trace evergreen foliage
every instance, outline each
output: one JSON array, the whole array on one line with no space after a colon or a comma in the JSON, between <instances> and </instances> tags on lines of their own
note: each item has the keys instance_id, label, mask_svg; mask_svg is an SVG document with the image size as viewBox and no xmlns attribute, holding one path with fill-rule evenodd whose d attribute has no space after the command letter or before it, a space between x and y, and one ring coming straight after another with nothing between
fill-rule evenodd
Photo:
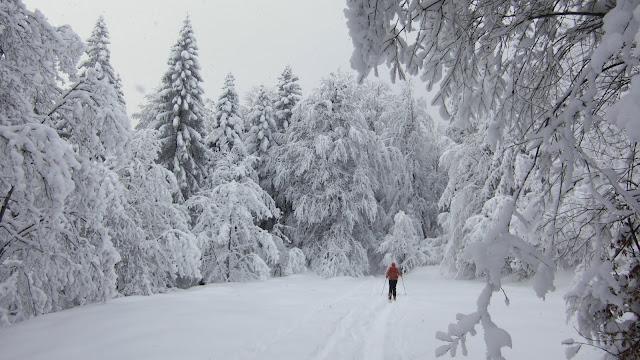
<instances>
[{"instance_id":1,"label":"evergreen foliage","mask_svg":"<svg viewBox=\"0 0 640 360\"><path fill-rule=\"evenodd\" d=\"M158 131L158 135L161 141L161 147L158 162L174 173L185 199L198 191L203 180L207 158L207 150L204 144L204 112L202 100L202 93L198 49L190 21L188 17L184 22L179 34L178 39L171 51L168 63L169 67L162 79L157 95L151 98L156 105L151 109L152 113L144 117L152 120L147 126Z\"/></svg>"},{"instance_id":2,"label":"evergreen foliage","mask_svg":"<svg viewBox=\"0 0 640 360\"><path fill-rule=\"evenodd\" d=\"M231 73L225 76L225 82L220 96L215 104L212 132L207 139L209 145L213 150L228 152L235 146L243 146L242 137L244 133L244 124L240 114L240 109L239 98L235 88L235 79Z\"/></svg>"},{"instance_id":3,"label":"evergreen foliage","mask_svg":"<svg viewBox=\"0 0 640 360\"><path fill-rule=\"evenodd\" d=\"M90 69L96 68L96 64L99 64L102 71L106 77L109 84L113 86L117 94L118 102L124 106L125 104L124 94L122 90L121 80L119 76L114 70L111 64L111 53L109 48L110 42L109 34L104 17L100 16L89 38L86 42L86 57L80 66L81 74Z\"/></svg>"},{"instance_id":4,"label":"evergreen foliage","mask_svg":"<svg viewBox=\"0 0 640 360\"><path fill-rule=\"evenodd\" d=\"M293 72L290 66L286 66L282 73L279 77L277 87L277 100L274 104L274 108L277 128L279 130L285 130L289 127L293 113L293 109L300 100L301 96L301 86L297 83L299 79Z\"/></svg>"},{"instance_id":5,"label":"evergreen foliage","mask_svg":"<svg viewBox=\"0 0 640 360\"><path fill-rule=\"evenodd\" d=\"M276 129L276 125L272 105L272 101L267 91L264 86L260 86L257 93L257 96L249 114L249 121L250 127L247 139L247 145L249 153L257 155L259 157L264 157L268 152L270 147L274 146L274 136Z\"/></svg>"}]
</instances>

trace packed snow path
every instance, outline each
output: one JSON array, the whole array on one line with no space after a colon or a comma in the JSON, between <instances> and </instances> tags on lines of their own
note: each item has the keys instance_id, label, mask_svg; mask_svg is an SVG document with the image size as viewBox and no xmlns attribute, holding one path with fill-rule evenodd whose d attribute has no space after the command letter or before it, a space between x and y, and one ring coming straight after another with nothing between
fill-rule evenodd
<instances>
[{"instance_id":1,"label":"packed snow path","mask_svg":"<svg viewBox=\"0 0 640 360\"><path fill-rule=\"evenodd\" d=\"M445 329L458 312L471 312L482 284L478 282L445 280L439 276L436 267L417 269L405 278L408 295L404 295L402 283L398 284L398 301L390 304L382 294L382 277L323 279L311 274L298 275L252 283L217 284L148 297L137 296L116 299L104 304L95 304L43 316L0 330L0 359L83 359L276 359L281 360L298 359L434 359L434 348L442 344L434 338L435 331ZM530 288L521 284L504 286L512 304L506 308L501 294L494 297L494 320L511 332L514 348L505 352L506 359L564 359L564 350L560 343L562 339L576 336L574 330L565 323L564 303L560 292L553 293L544 302L537 299ZM485 359L481 329L479 334L469 340L469 360ZM596 352L585 352L578 355L577 359L597 359Z\"/></svg>"}]
</instances>

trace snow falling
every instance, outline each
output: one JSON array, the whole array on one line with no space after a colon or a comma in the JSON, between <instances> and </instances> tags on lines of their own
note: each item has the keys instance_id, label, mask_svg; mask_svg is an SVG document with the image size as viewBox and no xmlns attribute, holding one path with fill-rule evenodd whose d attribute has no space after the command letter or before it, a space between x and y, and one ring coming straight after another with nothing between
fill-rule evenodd
<instances>
[{"instance_id":1,"label":"snow falling","mask_svg":"<svg viewBox=\"0 0 640 360\"><path fill-rule=\"evenodd\" d=\"M68 25L53 24L42 11L31 9L20 0L0 1L0 359L422 359L467 357L473 359L640 359L640 162L636 141L640 140L640 0L540 1L346 0L343 4L344 35L352 42L351 69L337 68L307 89L302 86L296 63L283 63L272 79L242 92L233 68L217 86L204 88L206 69L217 64L200 54L214 36L242 36L242 26L215 34L199 32L199 17L175 17L175 37L167 40L164 70L135 113L127 110L126 80L114 65L108 16L98 16L91 34L78 34ZM390 294L397 281L397 300Z\"/></svg>"}]
</instances>

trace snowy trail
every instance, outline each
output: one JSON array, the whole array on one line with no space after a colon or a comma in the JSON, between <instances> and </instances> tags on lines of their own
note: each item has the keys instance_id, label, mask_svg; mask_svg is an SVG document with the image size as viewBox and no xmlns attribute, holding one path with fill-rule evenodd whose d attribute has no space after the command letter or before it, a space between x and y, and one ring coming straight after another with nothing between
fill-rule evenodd
<instances>
[{"instance_id":1,"label":"snowy trail","mask_svg":"<svg viewBox=\"0 0 640 360\"><path fill-rule=\"evenodd\" d=\"M324 304L315 308L308 313L304 315L302 319L298 320L292 324L287 324L287 326L280 326L275 337L269 341L269 345L263 344L255 348L261 352L267 350L267 346L271 346L277 344L281 341L285 340L285 338L301 328L304 327L307 321L314 317L319 316L319 313L328 308L335 306L346 299L354 294L357 291L355 290L349 292L345 295L341 295L337 300L329 304ZM364 286L363 283L360 287Z\"/></svg>"},{"instance_id":2,"label":"snowy trail","mask_svg":"<svg viewBox=\"0 0 640 360\"><path fill-rule=\"evenodd\" d=\"M217 284L148 297L128 297L47 315L0 330L0 360L73 359L261 359L347 359L388 360L433 359L434 349L441 343L434 339L435 331L445 329L455 318L455 313L472 311L482 284L476 282L447 280L440 278L435 268L422 268L408 275L405 281L409 295L400 287L397 302L390 304L380 292L383 280L379 277L322 279L314 275L306 274L252 283ZM492 308L496 322L511 332L515 349L504 351L507 359L523 360L564 358L560 340L577 335L564 322L564 304L560 292L553 293L545 302L536 299L529 287L517 284L504 286L512 302L508 309L499 297L495 298ZM470 359L484 359L482 331L468 340ZM595 352L584 352L577 359L597 359Z\"/></svg>"},{"instance_id":3,"label":"snowy trail","mask_svg":"<svg viewBox=\"0 0 640 360\"><path fill-rule=\"evenodd\" d=\"M387 328L389 321L390 315L394 308L395 304L388 304L380 311L372 325L371 334L367 338L363 348L362 359L384 359L388 357L385 352L387 340Z\"/></svg>"},{"instance_id":4,"label":"snowy trail","mask_svg":"<svg viewBox=\"0 0 640 360\"><path fill-rule=\"evenodd\" d=\"M333 359L337 358L364 359L373 359L382 358L377 355L383 355L381 347L378 352L370 350L384 339L385 324L379 325L381 320L384 322L389 311L391 305L386 305L384 301L380 300L369 301L369 304L361 304L358 308L353 308L343 317L338 322L325 344L321 346L320 351L315 354L311 359L318 360Z\"/></svg>"}]
</instances>

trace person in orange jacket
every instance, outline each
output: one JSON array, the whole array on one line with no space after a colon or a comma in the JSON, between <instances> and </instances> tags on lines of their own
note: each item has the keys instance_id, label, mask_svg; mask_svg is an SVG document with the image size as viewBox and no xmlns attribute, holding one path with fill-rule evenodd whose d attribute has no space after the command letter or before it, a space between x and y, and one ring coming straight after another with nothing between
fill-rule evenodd
<instances>
[{"instance_id":1,"label":"person in orange jacket","mask_svg":"<svg viewBox=\"0 0 640 360\"><path fill-rule=\"evenodd\" d=\"M399 270L396 266L396 262L392 262L390 267L389 268L386 272L386 278L389 279L389 292L388 296L389 300L396 300L396 287L398 280L398 278L402 276L401 272Z\"/></svg>"}]
</instances>

